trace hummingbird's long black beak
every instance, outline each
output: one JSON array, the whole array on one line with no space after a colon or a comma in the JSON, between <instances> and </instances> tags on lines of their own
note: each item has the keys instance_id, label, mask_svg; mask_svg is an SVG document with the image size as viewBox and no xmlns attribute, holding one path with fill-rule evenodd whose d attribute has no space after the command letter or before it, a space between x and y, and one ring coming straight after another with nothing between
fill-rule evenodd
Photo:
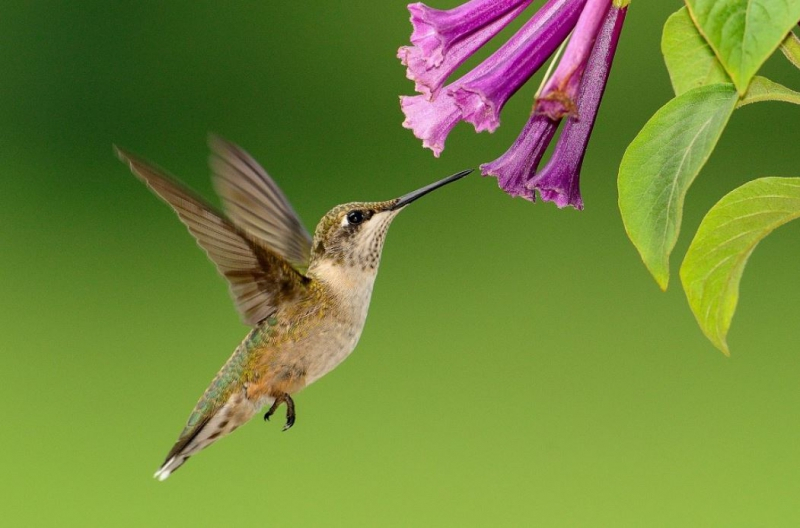
<instances>
[{"instance_id":1,"label":"hummingbird's long black beak","mask_svg":"<svg viewBox=\"0 0 800 528\"><path fill-rule=\"evenodd\" d=\"M462 178L475 170L473 169L468 169L455 174L407 194L397 199L390 209L392 211L397 210L405 206L423 196L445 185Z\"/></svg>"}]
</instances>

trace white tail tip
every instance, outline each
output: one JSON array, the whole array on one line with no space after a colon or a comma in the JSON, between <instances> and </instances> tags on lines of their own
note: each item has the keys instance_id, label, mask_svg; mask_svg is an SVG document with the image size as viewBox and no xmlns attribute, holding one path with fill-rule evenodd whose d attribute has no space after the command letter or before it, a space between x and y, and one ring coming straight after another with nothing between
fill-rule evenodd
<instances>
[{"instance_id":1,"label":"white tail tip","mask_svg":"<svg viewBox=\"0 0 800 528\"><path fill-rule=\"evenodd\" d=\"M172 464L175 462L176 457L173 457L163 464L161 468L154 474L154 478L160 481L164 481L169 477L173 470Z\"/></svg>"}]
</instances>

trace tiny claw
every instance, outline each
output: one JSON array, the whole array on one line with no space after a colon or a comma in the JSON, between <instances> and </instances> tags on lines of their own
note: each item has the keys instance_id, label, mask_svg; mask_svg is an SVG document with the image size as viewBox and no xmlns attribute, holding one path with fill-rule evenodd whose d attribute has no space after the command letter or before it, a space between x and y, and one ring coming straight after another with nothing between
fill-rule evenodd
<instances>
[{"instance_id":1,"label":"tiny claw","mask_svg":"<svg viewBox=\"0 0 800 528\"><path fill-rule=\"evenodd\" d=\"M282 429L282 431L286 431L288 430L294 425L295 421L295 417L296 416L292 415L291 416L287 416L287 420L286 423Z\"/></svg>"},{"instance_id":2,"label":"tiny claw","mask_svg":"<svg viewBox=\"0 0 800 528\"><path fill-rule=\"evenodd\" d=\"M282 431L286 431L294 425L296 416L294 403L290 396L287 394L284 399L285 399L287 407L286 422L285 426L283 427Z\"/></svg>"},{"instance_id":3,"label":"tiny claw","mask_svg":"<svg viewBox=\"0 0 800 528\"><path fill-rule=\"evenodd\" d=\"M282 400L283 399L276 399L273 403L269 410L265 413L264 417L264 421L269 421L270 418L274 413L276 411Z\"/></svg>"},{"instance_id":4,"label":"tiny claw","mask_svg":"<svg viewBox=\"0 0 800 528\"><path fill-rule=\"evenodd\" d=\"M287 408L286 423L281 431L286 431L294 425L295 421L295 410L294 403L290 396L284 393L277 397L274 401L269 410L265 413L264 418L265 421L269 421L270 416L277 410L281 403L286 403Z\"/></svg>"}]
</instances>

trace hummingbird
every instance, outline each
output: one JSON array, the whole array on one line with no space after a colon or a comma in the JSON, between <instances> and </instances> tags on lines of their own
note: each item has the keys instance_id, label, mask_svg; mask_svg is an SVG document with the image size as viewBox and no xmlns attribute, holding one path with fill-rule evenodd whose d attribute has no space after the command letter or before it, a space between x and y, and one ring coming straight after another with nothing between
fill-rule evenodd
<instances>
[{"instance_id":1,"label":"hummingbird","mask_svg":"<svg viewBox=\"0 0 800 528\"><path fill-rule=\"evenodd\" d=\"M114 147L119 158L159 197L169 204L228 283L229 290L244 324L252 327L197 402L179 436L154 476L163 482L190 457L231 432L268 407L263 419L268 420L282 403L286 406L285 432L295 424L296 410L292 396L338 366L355 348L364 327L387 230L398 213L415 200L472 172L468 169L389 201L348 203L336 206L321 218L312 239L282 191L261 166L243 149L219 137L210 137L210 163L215 190L221 198L224 214L165 172L122 149Z\"/></svg>"}]
</instances>

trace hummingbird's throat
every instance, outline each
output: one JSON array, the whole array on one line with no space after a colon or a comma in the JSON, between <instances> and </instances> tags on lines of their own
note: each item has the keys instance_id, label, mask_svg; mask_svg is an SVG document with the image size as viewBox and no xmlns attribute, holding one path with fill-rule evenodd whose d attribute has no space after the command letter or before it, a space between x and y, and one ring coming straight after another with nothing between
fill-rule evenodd
<instances>
[{"instance_id":1,"label":"hummingbird's throat","mask_svg":"<svg viewBox=\"0 0 800 528\"><path fill-rule=\"evenodd\" d=\"M370 222L365 225L361 231L357 234L350 264L354 267L360 267L365 271L372 270L377 271L389 226L400 210L384 211L374 215Z\"/></svg>"},{"instance_id":2,"label":"hummingbird's throat","mask_svg":"<svg viewBox=\"0 0 800 528\"><path fill-rule=\"evenodd\" d=\"M383 211L373 215L371 219L356 230L343 230L338 234L337 239L320 253L321 257L313 263L309 269L310 274L338 287L352 288L365 281L373 281L378 269L383 248L389 226L399 211Z\"/></svg>"}]
</instances>

